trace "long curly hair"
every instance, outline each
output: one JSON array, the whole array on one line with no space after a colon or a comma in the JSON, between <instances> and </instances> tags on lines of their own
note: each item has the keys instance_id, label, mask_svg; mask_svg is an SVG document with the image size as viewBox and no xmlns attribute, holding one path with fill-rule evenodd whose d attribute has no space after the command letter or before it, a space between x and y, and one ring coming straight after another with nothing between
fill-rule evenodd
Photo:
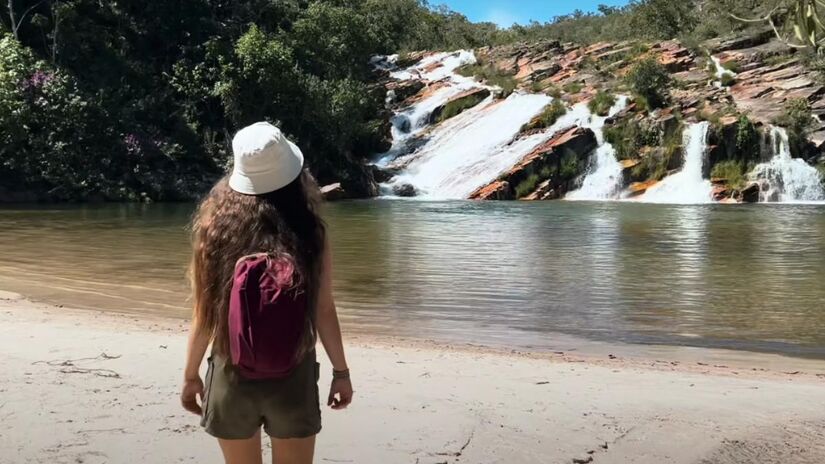
<instances>
[{"instance_id":1,"label":"long curly hair","mask_svg":"<svg viewBox=\"0 0 825 464\"><path fill-rule=\"evenodd\" d=\"M228 325L229 299L236 262L242 257L261 252L274 254L294 260L295 278L305 286L309 303L302 344L295 356L300 357L314 347L316 341L315 310L319 285L321 261L325 240L325 225L319 215L320 194L317 184L306 169L295 181L276 191L261 195L240 194L229 187L228 178L220 180L200 204L195 213L191 224L193 252L189 270L191 284L194 324L209 335L215 353L229 356Z\"/></svg>"}]
</instances>

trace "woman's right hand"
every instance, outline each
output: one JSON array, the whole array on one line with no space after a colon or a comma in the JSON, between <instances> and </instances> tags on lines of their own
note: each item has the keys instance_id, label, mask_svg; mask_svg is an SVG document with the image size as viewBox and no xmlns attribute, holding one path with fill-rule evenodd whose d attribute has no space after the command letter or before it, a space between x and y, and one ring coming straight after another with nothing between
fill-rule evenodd
<instances>
[{"instance_id":1,"label":"woman's right hand","mask_svg":"<svg viewBox=\"0 0 825 464\"><path fill-rule=\"evenodd\" d=\"M182 406L188 411L197 415L202 415L202 409L197 400L198 395L202 403L204 394L204 385L199 375L197 377L185 379L183 385L180 398Z\"/></svg>"}]
</instances>

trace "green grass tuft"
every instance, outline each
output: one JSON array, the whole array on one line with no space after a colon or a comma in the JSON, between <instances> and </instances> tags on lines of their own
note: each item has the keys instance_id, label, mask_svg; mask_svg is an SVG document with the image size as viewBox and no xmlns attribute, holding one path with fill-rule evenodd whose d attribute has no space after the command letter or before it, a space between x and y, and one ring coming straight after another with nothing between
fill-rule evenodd
<instances>
[{"instance_id":1,"label":"green grass tuft","mask_svg":"<svg viewBox=\"0 0 825 464\"><path fill-rule=\"evenodd\" d=\"M583 89L583 85L581 83L577 82L572 82L565 84L563 87L563 91L568 94L578 94Z\"/></svg>"},{"instance_id":2,"label":"green grass tuft","mask_svg":"<svg viewBox=\"0 0 825 464\"><path fill-rule=\"evenodd\" d=\"M546 107L540 115L532 121L522 126L522 131L526 131L536 129L543 129L552 126L558 119L566 114L567 109L562 100L557 99L552 101L552 103Z\"/></svg>"},{"instance_id":3,"label":"green grass tuft","mask_svg":"<svg viewBox=\"0 0 825 464\"><path fill-rule=\"evenodd\" d=\"M738 61L734 60L729 60L729 61L722 63L721 64L722 67L727 70L736 73L738 73L740 69L740 65Z\"/></svg>"},{"instance_id":4,"label":"green grass tuft","mask_svg":"<svg viewBox=\"0 0 825 464\"><path fill-rule=\"evenodd\" d=\"M742 161L727 160L716 164L711 171L711 178L721 178L726 180L729 187L735 190L743 190L747 185L747 179L746 175L747 166Z\"/></svg>"},{"instance_id":5,"label":"green grass tuft","mask_svg":"<svg viewBox=\"0 0 825 464\"><path fill-rule=\"evenodd\" d=\"M616 97L610 93L600 90L588 104L588 107L592 113L596 114L599 116L607 116L611 107L616 103Z\"/></svg>"},{"instance_id":6,"label":"green grass tuft","mask_svg":"<svg viewBox=\"0 0 825 464\"><path fill-rule=\"evenodd\" d=\"M456 116L466 110L475 106L485 99L484 95L480 93L478 93L456 100L447 103L439 116L438 114L437 122L442 122L455 116Z\"/></svg>"},{"instance_id":7,"label":"green grass tuft","mask_svg":"<svg viewBox=\"0 0 825 464\"><path fill-rule=\"evenodd\" d=\"M517 199L527 196L535 190L540 181L540 177L536 174L532 174L517 185L515 189L515 194Z\"/></svg>"}]
</instances>

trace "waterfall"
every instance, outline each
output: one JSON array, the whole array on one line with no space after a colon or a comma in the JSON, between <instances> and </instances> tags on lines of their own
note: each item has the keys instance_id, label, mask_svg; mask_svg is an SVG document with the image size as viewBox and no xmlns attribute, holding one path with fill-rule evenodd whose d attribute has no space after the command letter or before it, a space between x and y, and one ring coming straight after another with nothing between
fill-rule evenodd
<instances>
[{"instance_id":1,"label":"waterfall","mask_svg":"<svg viewBox=\"0 0 825 464\"><path fill-rule=\"evenodd\" d=\"M470 51L461 50L453 53L439 53L428 56L409 68L402 70L395 69L396 55L374 58L372 62L376 68L384 70L395 70L390 73L391 77L400 81L420 80L431 86L439 86L424 98L398 112L391 118L392 128L392 148L386 153L379 155L376 165L383 166L407 151L408 143L427 128L427 124L433 111L457 95L471 89L485 87L473 79L454 73L455 69L465 65L476 63L475 55Z\"/></svg>"},{"instance_id":2,"label":"waterfall","mask_svg":"<svg viewBox=\"0 0 825 464\"><path fill-rule=\"evenodd\" d=\"M770 161L756 166L751 175L760 185L760 202L805 202L825 200L825 195L822 184L822 178L818 170L801 159L791 157L788 135L785 129L778 127L771 127L771 142L775 155Z\"/></svg>"},{"instance_id":3,"label":"waterfall","mask_svg":"<svg viewBox=\"0 0 825 464\"><path fill-rule=\"evenodd\" d=\"M581 188L567 195L565 199L574 200L606 200L618 198L623 185L622 164L616 159L614 147L609 143L605 142L603 130L606 120L625 109L627 105L628 97L624 96L618 96L616 101L606 117L591 116L591 122L586 126L593 130L599 144L595 152L591 171L586 175Z\"/></svg>"},{"instance_id":4,"label":"waterfall","mask_svg":"<svg viewBox=\"0 0 825 464\"><path fill-rule=\"evenodd\" d=\"M392 195L395 188L412 187L419 196L442 199L466 199L472 192L494 180L542 143L548 140L560 130L575 125L589 125L592 118L586 104L576 104L550 128L532 135L517 138L522 126L530 121L552 102L552 98L543 94L529 94L516 91L504 100L496 101L491 97L456 116L434 126L428 125L432 111L462 92L476 88L488 88L473 79L456 74L455 68L477 62L471 51L433 54L408 69L391 71L391 76L399 80L423 80L436 88L422 99L396 113L392 119L393 148L378 158L377 166L393 168L398 174L389 182L381 186L383 194ZM394 56L374 60L374 66L393 70ZM603 125L604 121L601 117L597 123Z\"/></svg>"},{"instance_id":5,"label":"waterfall","mask_svg":"<svg viewBox=\"0 0 825 464\"><path fill-rule=\"evenodd\" d=\"M718 87L722 87L721 81L725 75L735 77L736 73L723 67L721 63L720 59L714 56L710 55L710 57L715 68L715 75L717 80L714 84Z\"/></svg>"},{"instance_id":6,"label":"waterfall","mask_svg":"<svg viewBox=\"0 0 825 464\"><path fill-rule=\"evenodd\" d=\"M538 145L544 139L532 137L512 142L523 125L539 114L552 99L546 95L514 93L505 100L489 104L482 103L441 124L434 128L425 144L413 153L397 161L406 165L393 181L395 185L411 184L421 195L432 198L453 199L467 198L476 189L492 181L500 174L511 167Z\"/></svg>"},{"instance_id":7,"label":"waterfall","mask_svg":"<svg viewBox=\"0 0 825 464\"><path fill-rule=\"evenodd\" d=\"M698 123L691 124L685 129L683 137L684 145L684 166L679 172L668 177L648 190L640 199L640 201L654 203L689 204L700 203L707 203L712 201L712 186L710 182L702 177L702 170L707 149L707 135L709 127L709 122L705 121Z\"/></svg>"}]
</instances>

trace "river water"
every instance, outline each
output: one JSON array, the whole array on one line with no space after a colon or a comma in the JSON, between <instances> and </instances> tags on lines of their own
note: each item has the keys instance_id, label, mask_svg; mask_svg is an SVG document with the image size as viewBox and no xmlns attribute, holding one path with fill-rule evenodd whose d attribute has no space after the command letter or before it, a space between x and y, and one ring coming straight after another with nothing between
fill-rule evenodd
<instances>
[{"instance_id":1,"label":"river water","mask_svg":"<svg viewBox=\"0 0 825 464\"><path fill-rule=\"evenodd\" d=\"M606 202L431 202L388 200L329 204L326 212L335 251L335 287L342 320L349 330L486 344L557 348L559 339L574 337L597 341L732 348L825 358L825 207L812 205L664 205ZM38 300L72 307L187 316L185 269L188 256L187 222L193 206L181 205L120 205L0 209L0 289L19 292Z\"/></svg>"}]
</instances>

